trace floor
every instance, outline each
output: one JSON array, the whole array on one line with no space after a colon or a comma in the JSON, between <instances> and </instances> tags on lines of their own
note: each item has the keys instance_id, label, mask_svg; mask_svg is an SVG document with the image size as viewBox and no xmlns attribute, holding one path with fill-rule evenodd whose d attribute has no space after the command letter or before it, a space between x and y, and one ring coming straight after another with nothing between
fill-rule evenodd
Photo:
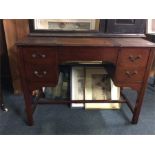
<instances>
[{"instance_id":1,"label":"floor","mask_svg":"<svg viewBox=\"0 0 155 155\"><path fill-rule=\"evenodd\" d=\"M15 96L6 92L4 98L9 110L7 113L0 111L0 134L3 135L102 135L146 135L150 135L155 134L155 90L148 85L145 95L144 102L139 121L137 125L130 124L131 117L131 113L126 105L122 105L121 110L92 110L76 109L72 109L66 105L39 105L36 110L34 114L34 118L35 122L34 126L31 127L26 125L25 122L24 104L23 96ZM127 89L124 91L127 95L133 102L136 95L133 91Z\"/></svg>"}]
</instances>

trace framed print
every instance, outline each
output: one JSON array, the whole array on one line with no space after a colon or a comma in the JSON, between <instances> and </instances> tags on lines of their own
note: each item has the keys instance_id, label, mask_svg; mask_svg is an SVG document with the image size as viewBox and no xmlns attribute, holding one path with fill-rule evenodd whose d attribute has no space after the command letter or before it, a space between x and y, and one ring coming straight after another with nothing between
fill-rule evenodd
<instances>
[{"instance_id":1,"label":"framed print","mask_svg":"<svg viewBox=\"0 0 155 155\"><path fill-rule=\"evenodd\" d=\"M84 100L84 68L82 67L72 67L71 74L71 79L70 77L71 81L71 100ZM77 107L81 108L85 106L84 105L83 103L72 103L71 106L72 108Z\"/></svg>"},{"instance_id":2,"label":"framed print","mask_svg":"<svg viewBox=\"0 0 155 155\"><path fill-rule=\"evenodd\" d=\"M90 100L107 100L105 99L119 100L120 96L120 88L115 86L114 84L108 75L104 67L85 67L85 70L84 67L72 67L71 76L71 99L74 100L85 100L83 99ZM73 103L72 102L71 107L78 108L93 109L119 109L121 104L117 103ZM84 79L85 81L85 86L84 83ZM84 95L85 93L85 97Z\"/></svg>"},{"instance_id":3,"label":"framed print","mask_svg":"<svg viewBox=\"0 0 155 155\"><path fill-rule=\"evenodd\" d=\"M146 30L148 34L153 34L151 33L155 34L155 19L148 19L147 22L147 30Z\"/></svg>"},{"instance_id":4,"label":"framed print","mask_svg":"<svg viewBox=\"0 0 155 155\"><path fill-rule=\"evenodd\" d=\"M34 22L35 30L45 30L62 31L86 31L99 30L99 20L97 19L35 19Z\"/></svg>"},{"instance_id":5,"label":"framed print","mask_svg":"<svg viewBox=\"0 0 155 155\"><path fill-rule=\"evenodd\" d=\"M86 75L85 92L85 99L88 100L106 100L110 99L115 100L119 100L120 98L120 88L115 86L114 84L108 75L104 67L96 68L87 68L86 71ZM119 109L120 107L120 103L86 103L85 106L86 109Z\"/></svg>"},{"instance_id":6,"label":"framed print","mask_svg":"<svg viewBox=\"0 0 155 155\"><path fill-rule=\"evenodd\" d=\"M107 33L116 34L123 34L130 35L128 34L132 35L130 34L134 35L132 34L139 35L144 35L146 26L146 20L144 19L107 19L106 26L106 31Z\"/></svg>"}]
</instances>

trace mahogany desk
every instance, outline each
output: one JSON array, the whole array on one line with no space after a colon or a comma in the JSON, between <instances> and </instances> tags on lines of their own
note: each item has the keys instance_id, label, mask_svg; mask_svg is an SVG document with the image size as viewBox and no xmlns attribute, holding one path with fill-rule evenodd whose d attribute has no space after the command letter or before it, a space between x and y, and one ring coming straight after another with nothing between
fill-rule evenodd
<instances>
[{"instance_id":1,"label":"mahogany desk","mask_svg":"<svg viewBox=\"0 0 155 155\"><path fill-rule=\"evenodd\" d=\"M124 100L115 101L107 101L113 103L114 102L127 103L128 106L133 114L132 123L137 124L142 104L145 90L149 73L153 59L154 55L155 48L155 44L141 38L76 38L72 37L68 38L62 37L28 37L23 40L18 42L17 42L19 62L20 73L22 86L25 100L25 104L28 123L29 125L33 125L33 116L34 108L32 102L32 90L39 89L45 86L56 86L58 81L59 71L59 65L66 61L97 61L95 60L104 61L113 64L114 67L108 70L116 86L122 87L129 87L137 91L137 98L134 108L126 98L123 94ZM64 100L59 102L55 101L51 101L51 103L72 103L95 102L87 100L83 101L78 101ZM105 100L97 100L96 102L100 103L108 102Z\"/></svg>"}]
</instances>

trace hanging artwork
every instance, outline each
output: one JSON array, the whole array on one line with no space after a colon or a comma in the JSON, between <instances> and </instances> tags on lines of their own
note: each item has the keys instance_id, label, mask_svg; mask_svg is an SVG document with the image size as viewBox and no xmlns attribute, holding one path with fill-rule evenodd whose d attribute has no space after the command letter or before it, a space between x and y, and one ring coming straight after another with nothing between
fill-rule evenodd
<instances>
[{"instance_id":1,"label":"hanging artwork","mask_svg":"<svg viewBox=\"0 0 155 155\"><path fill-rule=\"evenodd\" d=\"M153 33L155 34L155 19L148 19L147 22L147 33L150 33L148 34Z\"/></svg>"},{"instance_id":2,"label":"hanging artwork","mask_svg":"<svg viewBox=\"0 0 155 155\"><path fill-rule=\"evenodd\" d=\"M98 30L99 28L99 20L93 19L36 19L34 20L35 24L34 22L35 28L37 30L45 30L62 31L85 31Z\"/></svg>"}]
</instances>

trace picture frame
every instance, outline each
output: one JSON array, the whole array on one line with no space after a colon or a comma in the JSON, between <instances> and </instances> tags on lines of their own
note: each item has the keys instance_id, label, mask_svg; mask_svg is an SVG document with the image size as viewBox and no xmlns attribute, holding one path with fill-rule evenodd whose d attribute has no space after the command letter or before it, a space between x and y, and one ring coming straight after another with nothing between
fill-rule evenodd
<instances>
[{"instance_id":1,"label":"picture frame","mask_svg":"<svg viewBox=\"0 0 155 155\"><path fill-rule=\"evenodd\" d=\"M98 19L35 19L34 22L34 26L35 30L45 30L62 31L94 31L99 30L99 26L100 20Z\"/></svg>"},{"instance_id":2,"label":"picture frame","mask_svg":"<svg viewBox=\"0 0 155 155\"><path fill-rule=\"evenodd\" d=\"M146 32L149 34L155 34L155 19L148 19L147 22L147 28Z\"/></svg>"},{"instance_id":3,"label":"picture frame","mask_svg":"<svg viewBox=\"0 0 155 155\"><path fill-rule=\"evenodd\" d=\"M82 99L90 100L94 100L96 99L101 100L110 99L115 100L119 100L120 96L120 88L115 86L114 84L108 75L104 67L72 67L71 76L71 99L74 100L84 100ZM76 108L95 109L120 109L121 106L120 103L79 103L72 103L71 106L72 108ZM92 78L95 77L96 80L99 80L103 78L104 76L107 77L107 82L105 83L101 83L101 85L104 84L108 84L109 98L98 97L98 95L95 99L93 95L94 82L96 81ZM100 97L102 93L102 89L99 85L99 87L95 88L95 91L98 91L94 93L95 94L100 94ZM84 83L84 79L85 81L85 86ZM84 95L85 93L85 97Z\"/></svg>"},{"instance_id":4,"label":"picture frame","mask_svg":"<svg viewBox=\"0 0 155 155\"><path fill-rule=\"evenodd\" d=\"M84 88L82 84L83 84L84 80L84 68L82 67L72 67L71 72L71 78L70 76L71 81L70 88L71 86L70 91L71 89L70 93L71 91L71 100L84 100ZM84 108L84 103L72 103L71 106L73 108Z\"/></svg>"},{"instance_id":5,"label":"picture frame","mask_svg":"<svg viewBox=\"0 0 155 155\"><path fill-rule=\"evenodd\" d=\"M92 68L87 68L86 71L85 95L85 99L88 100L105 100L109 99L114 100L119 100L120 98L120 88L115 86L113 82L108 75L104 67L96 67ZM120 109L121 105L120 103L85 103L85 109Z\"/></svg>"}]
</instances>

